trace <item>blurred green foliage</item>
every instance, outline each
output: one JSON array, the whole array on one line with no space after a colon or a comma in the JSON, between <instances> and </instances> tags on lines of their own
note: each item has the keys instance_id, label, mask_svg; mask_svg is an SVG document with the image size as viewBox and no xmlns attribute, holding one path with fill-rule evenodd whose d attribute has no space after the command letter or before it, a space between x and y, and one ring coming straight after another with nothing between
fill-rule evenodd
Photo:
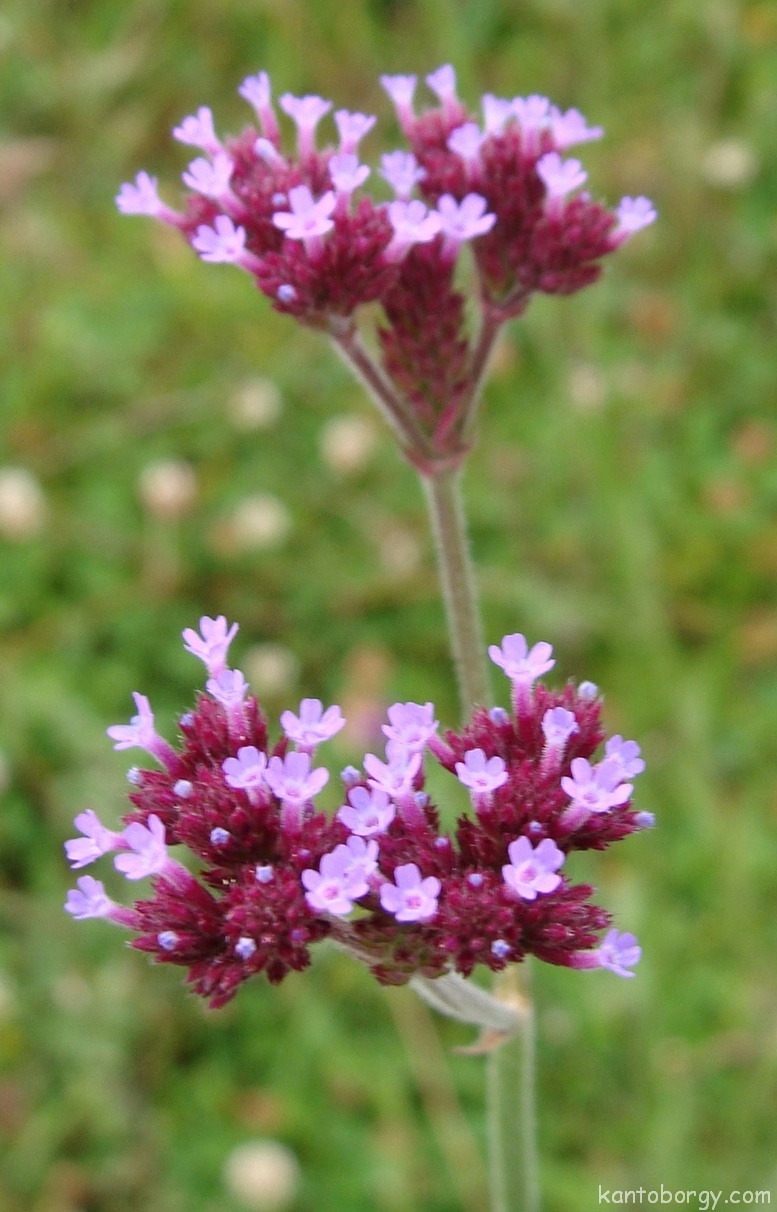
<instances>
[{"instance_id":1,"label":"blurred green foliage","mask_svg":"<svg viewBox=\"0 0 777 1212\"><path fill-rule=\"evenodd\" d=\"M7 337L3 388L0 578L0 877L0 1210L17 1212L236 1212L242 1206L224 1186L223 1163L237 1145L262 1137L282 1141L298 1155L303 1181L293 1208L320 1212L485 1210L481 1061L449 1052L468 1032L432 1018L406 991L385 992L335 954L275 990L256 982L226 1011L211 1016L181 990L177 972L150 968L102 924L75 925L60 911L69 876L60 853L74 812L90 804L114 821L122 810L124 761L104 740L105 725L128 718L132 688L150 694L162 726L188 705L198 672L177 639L204 612L241 620L236 652L273 713L308 693L342 703L359 720L395 697L434 698L445 721L455 722L455 701L421 495L356 388L322 342L273 314L240 273L199 263L171 232L115 214L116 186L145 166L173 198L187 152L168 138L171 125L205 103L226 131L247 120L234 89L248 72L269 68L279 91L320 92L351 108L390 114L376 76L455 62L464 96L542 92L607 126L607 139L584 150L594 190L611 200L643 192L657 200L661 222L612 260L603 283L569 300L538 300L500 348L467 488L489 640L515 629L556 644L559 676L591 677L605 689L610 728L641 739L648 762L639 804L658 813L658 829L603 856L577 856L621 926L638 932L646 950L637 980L538 969L543 1176L548 1212L588 1212L602 1186L767 1189L775 1193L777 1074L777 802L777 604L777 358L777 8L767 0L531 0L193 1L7 0L0 22L3 135L0 144L0 314Z\"/></svg>"}]
</instances>

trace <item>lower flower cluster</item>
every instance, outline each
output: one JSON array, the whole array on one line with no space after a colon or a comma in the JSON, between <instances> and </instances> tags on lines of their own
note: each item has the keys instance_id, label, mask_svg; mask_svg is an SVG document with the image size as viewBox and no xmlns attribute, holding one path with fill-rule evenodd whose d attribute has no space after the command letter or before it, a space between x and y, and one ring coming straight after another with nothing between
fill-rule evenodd
<instances>
[{"instance_id":1,"label":"lower flower cluster","mask_svg":"<svg viewBox=\"0 0 777 1212\"><path fill-rule=\"evenodd\" d=\"M158 735L148 699L135 693L137 713L128 724L107 729L117 749L140 748L153 755L158 768L129 770L131 809L120 832L108 829L90 809L75 818L81 836L66 843L68 860L79 869L112 852L116 869L131 881L150 879L151 894L126 908L111 899L98 879L80 876L64 907L77 919L101 917L136 932L132 945L160 961L184 966L190 986L214 1007L224 1005L247 978L263 972L273 984L309 965L311 945L327 938L369 966L381 984L403 984L415 975L433 978L455 970L467 977L479 963L496 971L531 954L550 963L576 968L603 967L627 977L641 956L634 936L611 929L609 913L592 902L593 887L571 881L566 860L573 850L599 849L653 823L653 817L631 808L632 779L645 768L637 743L604 735L598 691L590 682L553 691L537 680L553 666L550 646L510 634L489 654L512 682L512 710L477 708L464 731L440 733L432 704L396 703L387 711L385 755L366 754L362 770L348 766L342 773L342 804L332 818L314 804L331 775L315 761L316 750L346 724L339 709L309 698L281 716L281 736L271 744L261 709L240 672L227 667L227 652L238 627L205 616L198 631L184 630L185 647L204 662L209 677L194 710L180 717L177 748ZM468 792L472 810L448 830L426 788L427 772L436 763ZM168 853L175 845L187 849L198 864L198 875Z\"/></svg>"}]
</instances>

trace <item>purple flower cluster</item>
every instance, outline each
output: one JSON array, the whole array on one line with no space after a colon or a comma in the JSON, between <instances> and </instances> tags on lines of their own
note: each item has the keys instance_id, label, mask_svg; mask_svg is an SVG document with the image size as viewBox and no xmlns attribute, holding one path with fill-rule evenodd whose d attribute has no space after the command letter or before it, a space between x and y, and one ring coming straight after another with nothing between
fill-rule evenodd
<instances>
[{"instance_id":1,"label":"purple flower cluster","mask_svg":"<svg viewBox=\"0 0 777 1212\"><path fill-rule=\"evenodd\" d=\"M359 144L377 122L373 115L335 110L336 145L317 147L317 129L333 104L317 96L281 95L278 106L296 127L296 150L285 150L266 72L245 79L238 92L255 110L256 125L223 142L215 132L211 111L204 106L174 129L174 138L200 152L182 176L189 193L180 213L160 201L156 180L143 171L120 189L116 205L125 214L147 214L179 229L204 261L233 263L250 273L276 309L331 334L341 344L355 333L353 315L363 304L380 303L383 317L378 332L383 364L366 375L379 394L397 396L399 413L408 408L424 435L426 460L462 457L467 417L494 333L509 318L522 313L534 292L567 295L597 280L603 258L657 217L649 199L626 197L611 211L582 190L587 175L578 159L565 157L569 148L602 136L577 110L560 111L546 97L482 98L480 119L457 98L454 69L446 65L425 78L437 104L417 115L414 106L416 76L381 77L409 147L382 154L377 175L394 197L377 201L362 189L373 171L359 160ZM458 258L465 245L472 246L483 331L473 342L467 329L465 298L454 285ZM404 435L409 455L421 456Z\"/></svg>"},{"instance_id":2,"label":"purple flower cluster","mask_svg":"<svg viewBox=\"0 0 777 1212\"><path fill-rule=\"evenodd\" d=\"M388 710L385 759L366 754L363 773L351 766L343 772L343 803L332 817L314 804L330 777L315 752L345 724L339 709L309 698L281 716L282 736L271 744L260 707L239 672L227 667L228 649L237 629L221 617L184 632L185 646L207 666L206 691L179 721L180 743L174 748L157 735L148 699L135 694L138 713L129 724L108 729L117 749L141 747L155 759L159 768L130 770L132 808L119 832L106 828L91 809L75 817L80 836L66 843L67 858L77 870L113 852L115 868L131 881L150 879L152 893L129 908L116 904L92 875L81 876L65 908L76 918L103 917L137 933L132 945L160 961L185 966L191 987L216 1007L229 1001L243 981L262 971L272 983L309 965L311 945L328 937L367 965L382 984L401 984L417 974L432 978L454 970L468 976L479 963L497 971L531 953L552 964L578 968L603 967L627 977L641 955L634 936L609 929L609 914L591 902L592 887L572 881L566 861L573 850L600 849L652 823L651 816L631 809L632 780L644 768L637 743L615 736L605 740L596 688L589 682L552 692L537 679L554 664L547 643L528 648L523 636L509 635L490 653L512 682L514 711L476 709L464 731L440 735L433 704L397 703ZM448 829L425 788L428 764L437 763L468 791L473 808ZM167 852L173 846L186 847L199 867L197 875Z\"/></svg>"}]
</instances>

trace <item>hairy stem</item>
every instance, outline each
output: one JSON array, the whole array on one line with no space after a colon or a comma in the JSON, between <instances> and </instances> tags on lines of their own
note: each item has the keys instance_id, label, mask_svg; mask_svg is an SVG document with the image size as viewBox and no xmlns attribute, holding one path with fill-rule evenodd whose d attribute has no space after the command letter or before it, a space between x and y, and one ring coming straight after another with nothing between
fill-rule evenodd
<instances>
[{"instance_id":1,"label":"hairy stem","mask_svg":"<svg viewBox=\"0 0 777 1212\"><path fill-rule=\"evenodd\" d=\"M449 635L458 681L463 719L468 719L474 705L488 703L489 687L482 627L468 542L460 488L461 473L457 470L445 470L437 473L422 476L434 538Z\"/></svg>"},{"instance_id":2,"label":"hairy stem","mask_svg":"<svg viewBox=\"0 0 777 1212\"><path fill-rule=\"evenodd\" d=\"M487 1126L491 1199L491 1212L539 1212L540 1200L536 1134L535 1079L535 1033L533 1004L527 994L518 993L514 986L515 969L502 974L496 992L521 1007L519 1030L487 1057ZM504 984L509 981L513 987L505 994ZM528 964L526 960L521 967L526 971Z\"/></svg>"}]
</instances>

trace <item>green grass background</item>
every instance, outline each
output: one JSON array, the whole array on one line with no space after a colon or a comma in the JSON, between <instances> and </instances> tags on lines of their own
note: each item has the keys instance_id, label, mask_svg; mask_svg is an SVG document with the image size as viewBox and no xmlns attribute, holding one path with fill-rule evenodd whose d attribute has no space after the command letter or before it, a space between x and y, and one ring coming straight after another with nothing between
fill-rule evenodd
<instances>
[{"instance_id":1,"label":"green grass background","mask_svg":"<svg viewBox=\"0 0 777 1212\"><path fill-rule=\"evenodd\" d=\"M235 658L257 665L270 644L293 656L284 685L264 696L271 715L307 694L350 704L357 715L394 698L434 699L445 722L455 722L456 704L420 491L376 419L373 451L347 474L321 455L334 418L370 418L369 407L322 341L272 313L243 274L201 264L168 230L114 212L117 185L147 167L174 200L188 155L168 129L200 104L211 104L222 130L237 130L248 115L234 90L246 74L267 67L278 91L321 92L345 107L383 114L383 134L367 141L371 159L397 139L377 75L455 62L464 96L541 92L607 126L606 140L583 149L594 192L610 200L643 192L656 199L661 221L612 260L603 283L569 300L539 299L501 346L466 487L489 641L515 629L555 643L558 677L592 678L605 690L609 728L641 739L648 764L638 802L659 816L656 830L577 864L645 949L637 979L537 969L543 1182L547 1212L589 1212L599 1186L768 1189L777 1202L777 801L777 601L777 358L777 8L766 0L370 0L187 0L7 0L1 17L0 329L6 332L0 464L32 471L46 496L41 530L0 544L0 729L4 790L0 823L0 1209L4 1212L239 1212L221 1173L233 1147L263 1137L285 1142L302 1165L299 1211L484 1212L482 1061L450 1052L471 1037L464 1027L434 1019L405 991L383 992L345 958L322 954L312 971L273 990L257 981L215 1016L182 991L177 971L153 969L101 923L72 924L60 908L71 879L60 850L75 811L91 805L113 822L123 809L125 756L113 754L103 729L129 716L131 689L149 693L164 731L190 702L200 667L180 649L179 630L207 612L240 620ZM184 517L166 522L142 507L137 480L149 463L183 458L197 473L198 497ZM255 492L278 498L291 520L287 535L252 551L230 538L233 512ZM249 432L235 423L235 398L257 379L271 379L284 401L279 418Z\"/></svg>"}]
</instances>

